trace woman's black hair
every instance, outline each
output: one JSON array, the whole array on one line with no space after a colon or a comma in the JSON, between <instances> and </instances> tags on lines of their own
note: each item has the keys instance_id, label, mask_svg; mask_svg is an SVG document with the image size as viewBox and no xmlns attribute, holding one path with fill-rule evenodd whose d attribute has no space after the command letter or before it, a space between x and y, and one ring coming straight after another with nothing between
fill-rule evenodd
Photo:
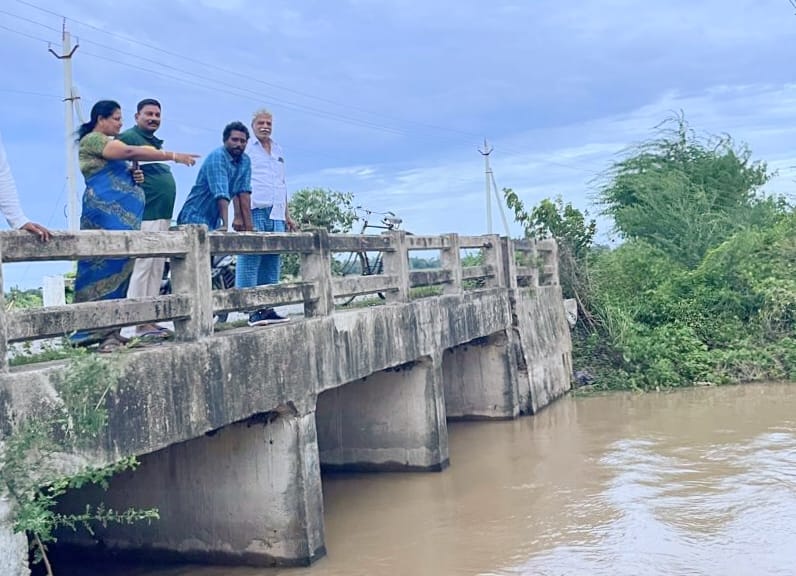
<instances>
[{"instance_id":1,"label":"woman's black hair","mask_svg":"<svg viewBox=\"0 0 796 576\"><path fill-rule=\"evenodd\" d=\"M77 131L78 141L94 130L99 119L111 117L115 111L121 109L121 107L118 102L111 100L100 100L92 107L89 121L81 125Z\"/></svg>"}]
</instances>

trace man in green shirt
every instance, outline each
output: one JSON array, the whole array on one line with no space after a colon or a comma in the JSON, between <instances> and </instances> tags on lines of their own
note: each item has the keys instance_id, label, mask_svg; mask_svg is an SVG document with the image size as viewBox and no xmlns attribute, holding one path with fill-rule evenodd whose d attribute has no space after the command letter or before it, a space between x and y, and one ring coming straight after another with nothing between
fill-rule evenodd
<instances>
[{"instance_id":1,"label":"man in green shirt","mask_svg":"<svg viewBox=\"0 0 796 576\"><path fill-rule=\"evenodd\" d=\"M168 164L164 162L140 162L140 168L144 175L144 181L141 185L145 193L145 206L141 231L167 231L170 227L176 196L176 184ZM161 150L164 142L154 135L161 123L161 105L156 99L145 99L138 103L134 126L119 135L119 140L129 145L146 146ZM164 258L136 259L127 294L129 298L155 297L159 295L165 262ZM165 329L153 323L136 327L136 336L165 337L170 333Z\"/></svg>"}]
</instances>

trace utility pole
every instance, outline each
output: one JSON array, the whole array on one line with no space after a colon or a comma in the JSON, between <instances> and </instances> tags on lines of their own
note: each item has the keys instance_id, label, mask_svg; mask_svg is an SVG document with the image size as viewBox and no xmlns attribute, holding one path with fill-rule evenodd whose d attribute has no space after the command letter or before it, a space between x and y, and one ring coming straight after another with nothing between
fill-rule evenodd
<instances>
[{"instance_id":1,"label":"utility pole","mask_svg":"<svg viewBox=\"0 0 796 576\"><path fill-rule=\"evenodd\" d=\"M495 181L494 174L495 173L491 172L491 180L495 196L496 202L499 208L502 222L504 227L504 231L507 238L511 238L510 232L509 225L503 204L504 204L504 200L499 193L497 185Z\"/></svg>"},{"instance_id":2,"label":"utility pole","mask_svg":"<svg viewBox=\"0 0 796 576\"><path fill-rule=\"evenodd\" d=\"M74 115L76 98L72 82L72 58L80 43L72 47L71 42L71 36L66 27L66 21L64 17L62 31L62 53L58 54L51 47L47 50L64 63L64 100L65 122L66 172L68 195L68 207L67 218L69 230L74 231L79 229L77 192L76 183L75 156L74 131Z\"/></svg>"},{"instance_id":3,"label":"utility pole","mask_svg":"<svg viewBox=\"0 0 796 576\"><path fill-rule=\"evenodd\" d=\"M85 123L84 115L83 115L79 93L76 87L72 86L72 98L73 102L74 110L77 116L78 122L81 124Z\"/></svg>"},{"instance_id":4,"label":"utility pole","mask_svg":"<svg viewBox=\"0 0 796 576\"><path fill-rule=\"evenodd\" d=\"M492 205L491 201L492 189L492 180L493 182L492 172L490 164L490 155L493 149L489 146L486 138L485 137L483 150L479 148L479 152L484 158L485 163L486 203L487 234L492 234Z\"/></svg>"}]
</instances>

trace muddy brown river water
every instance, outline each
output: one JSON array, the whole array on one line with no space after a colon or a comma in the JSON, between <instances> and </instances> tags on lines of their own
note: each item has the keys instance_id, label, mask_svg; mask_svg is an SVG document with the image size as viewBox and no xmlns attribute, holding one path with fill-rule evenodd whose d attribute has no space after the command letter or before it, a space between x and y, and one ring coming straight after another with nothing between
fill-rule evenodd
<instances>
[{"instance_id":1,"label":"muddy brown river water","mask_svg":"<svg viewBox=\"0 0 796 576\"><path fill-rule=\"evenodd\" d=\"M327 556L308 569L268 569L183 566L158 567L78 566L56 572L61 576L232 576L531 575L535 576L594 575L618 576L655 575L796 575L796 384L764 384L643 394L624 393L564 398L536 416L508 422L450 423L450 468L441 473L405 474L332 475L323 477Z\"/></svg>"}]
</instances>

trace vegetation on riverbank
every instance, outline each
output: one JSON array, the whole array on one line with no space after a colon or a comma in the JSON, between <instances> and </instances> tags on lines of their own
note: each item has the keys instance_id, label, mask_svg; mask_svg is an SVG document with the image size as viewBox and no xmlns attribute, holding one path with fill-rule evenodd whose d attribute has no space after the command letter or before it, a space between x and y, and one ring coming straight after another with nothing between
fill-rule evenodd
<instances>
[{"instance_id":1,"label":"vegetation on riverbank","mask_svg":"<svg viewBox=\"0 0 796 576\"><path fill-rule=\"evenodd\" d=\"M772 176L764 162L753 161L748 147L736 145L730 137L699 137L680 116L664 124L656 138L642 144L612 166L599 187L598 204L613 221L623 244L613 249L594 245L594 221L567 203L545 200L528 214L512 190L504 190L508 204L531 237L554 234L560 242L562 285L566 297L578 299L579 319L573 333L575 370L582 382L606 389L651 389L707 383L716 384L796 378L796 340L792 337L796 318L796 215L786 199L765 194L762 189Z\"/></svg>"}]
</instances>

